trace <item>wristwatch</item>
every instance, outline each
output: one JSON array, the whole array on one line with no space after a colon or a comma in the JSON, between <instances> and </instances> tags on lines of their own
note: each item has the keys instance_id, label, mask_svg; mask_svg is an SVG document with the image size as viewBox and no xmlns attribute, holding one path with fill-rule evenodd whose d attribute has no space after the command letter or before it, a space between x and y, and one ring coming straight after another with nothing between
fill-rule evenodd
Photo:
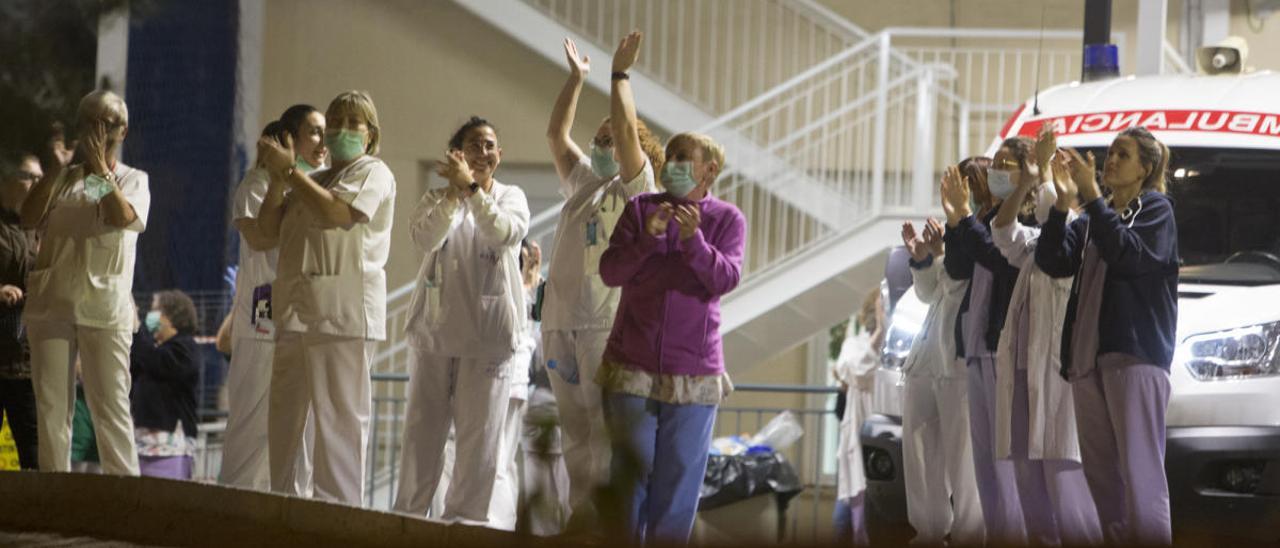
<instances>
[{"instance_id":1,"label":"wristwatch","mask_svg":"<svg viewBox=\"0 0 1280 548\"><path fill-rule=\"evenodd\" d=\"M469 191L473 194L477 193L480 189L480 185L478 184L479 183L474 181L470 183L468 187Z\"/></svg>"}]
</instances>

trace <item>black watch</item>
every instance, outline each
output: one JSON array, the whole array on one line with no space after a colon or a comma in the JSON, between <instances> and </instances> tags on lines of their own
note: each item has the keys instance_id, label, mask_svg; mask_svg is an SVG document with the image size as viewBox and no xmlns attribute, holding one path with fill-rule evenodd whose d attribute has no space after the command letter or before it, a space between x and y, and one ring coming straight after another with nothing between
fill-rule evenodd
<instances>
[{"instance_id":1,"label":"black watch","mask_svg":"<svg viewBox=\"0 0 1280 548\"><path fill-rule=\"evenodd\" d=\"M479 191L480 187L479 183L474 181L470 183L468 187L470 192L473 194L477 193Z\"/></svg>"}]
</instances>

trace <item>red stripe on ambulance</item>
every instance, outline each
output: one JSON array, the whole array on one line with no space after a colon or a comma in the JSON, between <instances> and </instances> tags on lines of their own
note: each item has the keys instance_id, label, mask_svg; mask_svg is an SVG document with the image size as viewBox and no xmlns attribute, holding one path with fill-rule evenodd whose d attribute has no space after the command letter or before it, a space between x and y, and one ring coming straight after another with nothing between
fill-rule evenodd
<instances>
[{"instance_id":1,"label":"red stripe on ambulance","mask_svg":"<svg viewBox=\"0 0 1280 548\"><path fill-rule=\"evenodd\" d=\"M1213 110L1145 110L1141 111L1123 111L1076 114L1025 121L1018 129L1017 135L1035 137L1044 123L1051 123L1057 136L1067 135L1117 132L1140 126L1155 131L1181 131L1222 133L1280 137L1280 114Z\"/></svg>"}]
</instances>

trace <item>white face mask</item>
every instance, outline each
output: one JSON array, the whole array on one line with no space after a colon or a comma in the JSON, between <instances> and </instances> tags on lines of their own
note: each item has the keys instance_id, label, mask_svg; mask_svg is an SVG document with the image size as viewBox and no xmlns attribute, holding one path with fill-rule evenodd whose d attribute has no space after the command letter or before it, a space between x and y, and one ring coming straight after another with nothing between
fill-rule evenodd
<instances>
[{"instance_id":1,"label":"white face mask","mask_svg":"<svg viewBox=\"0 0 1280 548\"><path fill-rule=\"evenodd\" d=\"M1052 182L1040 184L1036 191L1035 203L1036 205L1034 215L1038 224L1042 225L1046 222L1053 207L1056 202L1057 198L1056 190Z\"/></svg>"},{"instance_id":2,"label":"white face mask","mask_svg":"<svg viewBox=\"0 0 1280 548\"><path fill-rule=\"evenodd\" d=\"M1013 172L994 168L988 168L987 172L988 176L988 187L990 192L995 198L1003 200L1009 196L1015 189L1013 182Z\"/></svg>"}]
</instances>

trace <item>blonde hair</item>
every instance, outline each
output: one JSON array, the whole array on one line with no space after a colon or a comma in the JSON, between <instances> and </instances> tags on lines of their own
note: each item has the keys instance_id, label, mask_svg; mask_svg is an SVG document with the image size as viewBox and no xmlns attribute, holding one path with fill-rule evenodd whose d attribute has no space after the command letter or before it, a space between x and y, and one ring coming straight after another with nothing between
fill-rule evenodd
<instances>
[{"instance_id":1,"label":"blonde hair","mask_svg":"<svg viewBox=\"0 0 1280 548\"><path fill-rule=\"evenodd\" d=\"M723 146L707 135L695 132L682 132L671 137L666 146L666 155L669 156L673 148L689 143L697 145L702 151L704 161L714 161L718 167L717 176L725 170L725 155Z\"/></svg>"},{"instance_id":2,"label":"blonde hair","mask_svg":"<svg viewBox=\"0 0 1280 548\"><path fill-rule=\"evenodd\" d=\"M85 95L80 102L77 111L77 122L81 124L97 119L107 113L116 115L121 123L128 125L128 111L127 106L122 98L113 92L106 90L98 90Z\"/></svg>"},{"instance_id":3,"label":"blonde hair","mask_svg":"<svg viewBox=\"0 0 1280 548\"><path fill-rule=\"evenodd\" d=\"M339 113L351 113L362 117L369 129L370 139L365 151L368 155L377 155L379 151L380 139L380 128L376 108L372 99L367 92L360 90L351 90L340 94L331 101L326 110L325 118L336 118Z\"/></svg>"}]
</instances>

